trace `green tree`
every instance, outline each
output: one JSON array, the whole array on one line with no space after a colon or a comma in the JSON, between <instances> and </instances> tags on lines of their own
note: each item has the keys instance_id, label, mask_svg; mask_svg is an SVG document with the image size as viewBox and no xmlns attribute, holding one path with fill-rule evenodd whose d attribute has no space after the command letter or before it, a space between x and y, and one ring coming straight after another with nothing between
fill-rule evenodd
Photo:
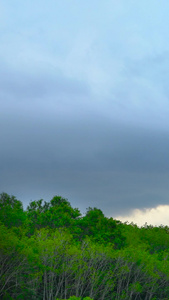
<instances>
[{"instance_id":1,"label":"green tree","mask_svg":"<svg viewBox=\"0 0 169 300\"><path fill-rule=\"evenodd\" d=\"M23 210L23 206L21 201L17 200L13 195L11 196L6 193L1 193L0 196L0 220L3 224L9 228L13 227L17 227L23 225L26 219L26 214Z\"/></svg>"},{"instance_id":2,"label":"green tree","mask_svg":"<svg viewBox=\"0 0 169 300\"><path fill-rule=\"evenodd\" d=\"M37 201L32 201L27 208L27 214L29 222L29 227L31 228L31 232L33 233L35 229L45 228L46 227L55 229L56 228L68 228L73 225L76 219L81 215L79 209L75 208L72 208L70 204L67 199L63 198L60 196L54 196L50 202L43 201L43 199L41 199Z\"/></svg>"},{"instance_id":3,"label":"green tree","mask_svg":"<svg viewBox=\"0 0 169 300\"><path fill-rule=\"evenodd\" d=\"M32 289L33 285L36 280L36 276L33 275L36 274L36 268L37 259L34 264L33 261L32 249L28 245L26 238L21 239L14 233L12 229L8 229L7 227L0 223L0 299L31 299L31 295L34 293Z\"/></svg>"},{"instance_id":4,"label":"green tree","mask_svg":"<svg viewBox=\"0 0 169 300\"><path fill-rule=\"evenodd\" d=\"M86 214L84 217L77 220L77 225L80 229L80 238L83 239L87 236L91 237L94 241L99 242L105 244L111 243L115 248L119 249L125 246L125 238L122 233L122 229L123 225L119 222L113 219L114 218L109 218L105 217L103 213L100 209L88 207Z\"/></svg>"}]
</instances>

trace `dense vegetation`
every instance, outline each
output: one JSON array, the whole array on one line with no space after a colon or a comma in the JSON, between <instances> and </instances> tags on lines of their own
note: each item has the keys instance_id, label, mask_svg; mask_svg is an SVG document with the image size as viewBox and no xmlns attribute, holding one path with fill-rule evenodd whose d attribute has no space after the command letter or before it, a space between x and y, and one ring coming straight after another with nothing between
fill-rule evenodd
<instances>
[{"instance_id":1,"label":"dense vegetation","mask_svg":"<svg viewBox=\"0 0 169 300\"><path fill-rule=\"evenodd\" d=\"M169 299L169 228L165 226L155 227L146 225L140 228L133 224L123 224L119 221L105 217L102 211L96 208L88 208L84 217L77 208L72 208L69 202L60 196L55 196L49 203L41 200L31 202L25 211L22 202L4 192L0 196L0 299L51 300L67 299L72 300L103 300L134 299L151 300Z\"/></svg>"}]
</instances>

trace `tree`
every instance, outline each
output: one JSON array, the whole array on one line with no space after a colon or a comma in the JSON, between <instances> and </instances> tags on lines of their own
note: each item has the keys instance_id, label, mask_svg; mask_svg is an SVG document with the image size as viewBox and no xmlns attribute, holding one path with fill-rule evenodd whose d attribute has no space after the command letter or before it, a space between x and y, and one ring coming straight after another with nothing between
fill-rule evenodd
<instances>
[{"instance_id":1,"label":"tree","mask_svg":"<svg viewBox=\"0 0 169 300\"><path fill-rule=\"evenodd\" d=\"M31 299L31 296L33 293L32 287L36 281L36 272L37 266L36 268L36 263L33 263L34 259L33 260L32 249L28 246L27 239L21 239L14 233L12 229L8 229L7 227L0 223L0 299Z\"/></svg>"},{"instance_id":2,"label":"tree","mask_svg":"<svg viewBox=\"0 0 169 300\"><path fill-rule=\"evenodd\" d=\"M21 201L17 200L13 195L11 196L6 193L1 193L0 196L0 220L3 224L9 228L13 227L17 227L23 225L26 219L26 214L23 210L23 206Z\"/></svg>"},{"instance_id":3,"label":"tree","mask_svg":"<svg viewBox=\"0 0 169 300\"><path fill-rule=\"evenodd\" d=\"M101 210L94 207L94 208L89 207L87 210L86 215L82 218L81 218L77 221L77 225L81 230L80 235L82 240L83 239L87 236L91 237L94 241L99 242L105 244L111 243L114 247L118 249L122 248L125 244L125 238L122 233L122 229L123 225L117 221L112 218L108 218L104 216L103 212Z\"/></svg>"},{"instance_id":4,"label":"tree","mask_svg":"<svg viewBox=\"0 0 169 300\"><path fill-rule=\"evenodd\" d=\"M29 221L29 225L31 229L32 234L33 233L35 229L45 228L46 227L55 229L56 228L68 228L73 225L76 219L81 215L79 209L75 208L72 208L70 204L67 199L63 198L60 196L54 196L50 202L43 201L43 199L41 199L37 201L32 201L27 208L27 213Z\"/></svg>"}]
</instances>

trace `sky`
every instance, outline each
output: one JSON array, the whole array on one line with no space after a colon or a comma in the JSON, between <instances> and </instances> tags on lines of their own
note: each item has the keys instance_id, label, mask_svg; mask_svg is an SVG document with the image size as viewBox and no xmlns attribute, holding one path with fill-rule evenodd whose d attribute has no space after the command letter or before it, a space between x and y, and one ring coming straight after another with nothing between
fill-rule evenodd
<instances>
[{"instance_id":1,"label":"sky","mask_svg":"<svg viewBox=\"0 0 169 300\"><path fill-rule=\"evenodd\" d=\"M73 0L69 1L45 0L1 0L0 5L0 192L7 192L23 202L25 209L31 200L43 199L49 202L55 194L68 199L73 207L78 207L84 214L88 206L100 208L106 216L140 224L145 223L169 225L169 87L168 83L169 71L169 2L165 0L134 1L130 0L85 1Z\"/></svg>"}]
</instances>

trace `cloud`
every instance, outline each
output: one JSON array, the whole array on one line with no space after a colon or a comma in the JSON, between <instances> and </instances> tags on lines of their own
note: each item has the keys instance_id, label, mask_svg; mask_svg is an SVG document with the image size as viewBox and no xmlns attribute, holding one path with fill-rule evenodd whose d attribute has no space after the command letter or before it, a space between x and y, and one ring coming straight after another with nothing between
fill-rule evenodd
<instances>
[{"instance_id":1,"label":"cloud","mask_svg":"<svg viewBox=\"0 0 169 300\"><path fill-rule=\"evenodd\" d=\"M1 100L0 121L0 190L15 194L26 202L31 199L44 197L47 201L55 194L66 196L71 202L84 209L88 206L98 206L107 214L126 214L133 208L154 207L160 204L167 204L168 199L169 147L169 134L168 74L169 64L168 53L169 43L166 38L168 29L168 4L152 0L133 3L133 1L108 1L104 3L96 1L51 1L16 1L14 5L7 0L2 2L4 11L1 28L0 69L0 96Z\"/></svg>"},{"instance_id":2,"label":"cloud","mask_svg":"<svg viewBox=\"0 0 169 300\"><path fill-rule=\"evenodd\" d=\"M162 225L166 226L165 225L169 226L169 205L158 205L157 207L153 208L141 209L137 209L133 210L130 214L123 216L116 216L115 218L124 222L128 221L129 223L134 222L132 223L139 225L137 226L142 226L146 223L149 225L158 226Z\"/></svg>"},{"instance_id":3,"label":"cloud","mask_svg":"<svg viewBox=\"0 0 169 300\"><path fill-rule=\"evenodd\" d=\"M146 207L168 202L168 154L169 150L168 135L161 132L147 131L121 125L111 121L96 113L87 113L84 107L83 115L75 112L60 115L55 111L46 116L40 112L30 113L25 114L21 117L15 116L0 120L1 126L0 137L1 143L0 154L1 158L0 167L0 189L14 194L26 203L31 199L42 198L49 200L53 195L58 194L66 197L84 211L87 206L96 206L102 209L106 215L114 215L126 212L134 207Z\"/></svg>"}]
</instances>

